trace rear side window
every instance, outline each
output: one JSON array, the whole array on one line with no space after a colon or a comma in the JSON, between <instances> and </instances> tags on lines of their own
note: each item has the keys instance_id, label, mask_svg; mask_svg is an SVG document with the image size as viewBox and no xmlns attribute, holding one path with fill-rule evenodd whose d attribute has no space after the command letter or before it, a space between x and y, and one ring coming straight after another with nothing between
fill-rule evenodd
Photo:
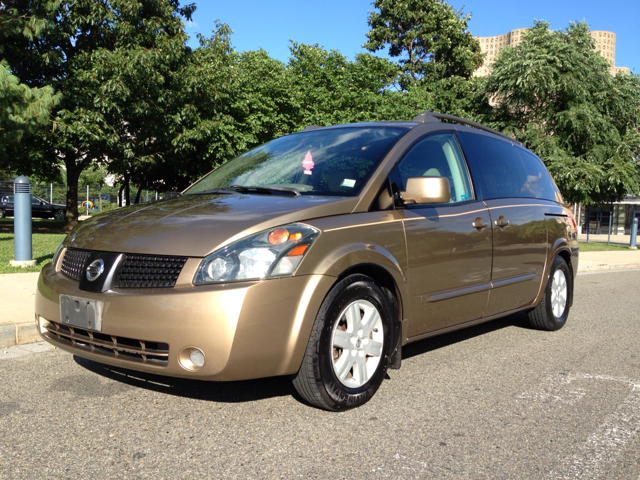
<instances>
[{"instance_id":1,"label":"rear side window","mask_svg":"<svg viewBox=\"0 0 640 480\"><path fill-rule=\"evenodd\" d=\"M528 175L525 187L531 194L537 198L545 199L557 202L556 189L552 180L546 168L542 163L541 160L529 152L518 148L517 151L524 163Z\"/></svg>"},{"instance_id":2,"label":"rear side window","mask_svg":"<svg viewBox=\"0 0 640 480\"><path fill-rule=\"evenodd\" d=\"M517 149L508 143L488 136L466 132L456 132L457 136L467 159L475 185L481 191L483 199L515 197L535 197L534 189L530 185L529 175L523 161L518 154Z\"/></svg>"}]
</instances>

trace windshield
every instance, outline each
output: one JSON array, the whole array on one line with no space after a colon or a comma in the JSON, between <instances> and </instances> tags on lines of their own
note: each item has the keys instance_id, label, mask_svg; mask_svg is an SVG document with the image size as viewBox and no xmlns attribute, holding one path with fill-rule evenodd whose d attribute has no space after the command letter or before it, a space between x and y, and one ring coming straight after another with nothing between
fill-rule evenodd
<instances>
[{"instance_id":1,"label":"windshield","mask_svg":"<svg viewBox=\"0 0 640 480\"><path fill-rule=\"evenodd\" d=\"M370 127L350 127L303 132L279 138L246 153L226 163L210 173L186 190L185 194L205 193L212 190L229 188L242 191L242 187L263 187L255 190L261 192L273 189L274 193L289 191L295 194L354 196L358 194L387 151L408 129L404 127Z\"/></svg>"}]
</instances>

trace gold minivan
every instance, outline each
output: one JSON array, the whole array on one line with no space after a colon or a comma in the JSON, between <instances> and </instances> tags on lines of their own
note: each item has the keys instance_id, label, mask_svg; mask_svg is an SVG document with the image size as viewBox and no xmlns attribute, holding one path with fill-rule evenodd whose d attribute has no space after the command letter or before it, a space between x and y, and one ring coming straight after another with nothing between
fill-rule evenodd
<instances>
[{"instance_id":1,"label":"gold minivan","mask_svg":"<svg viewBox=\"0 0 640 480\"><path fill-rule=\"evenodd\" d=\"M281 137L231 160L199 180L176 198L127 207L83 221L66 237L39 277L35 317L42 338L61 349L98 362L156 374L221 382L291 374L298 393L312 405L335 412L362 405L374 395L389 368L400 368L402 345L524 310L534 328L559 330L567 321L578 264L577 223L541 160L513 139L474 122L447 115L423 112L411 121L364 123L319 128L311 126L299 133Z\"/></svg>"}]
</instances>

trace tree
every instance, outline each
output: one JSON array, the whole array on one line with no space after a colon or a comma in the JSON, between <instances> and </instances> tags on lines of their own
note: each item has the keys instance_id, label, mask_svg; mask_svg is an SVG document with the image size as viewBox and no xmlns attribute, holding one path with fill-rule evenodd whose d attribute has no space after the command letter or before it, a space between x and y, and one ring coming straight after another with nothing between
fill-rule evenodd
<instances>
[{"instance_id":1,"label":"tree","mask_svg":"<svg viewBox=\"0 0 640 480\"><path fill-rule=\"evenodd\" d=\"M60 94L55 94L51 86L36 87L30 88L11 73L11 67L4 58L5 46L9 44L16 38L31 40L38 36L51 25L44 17L58 7L60 1L49 1L35 6L23 0L11 0L3 3L0 9L0 168L6 168L10 159L16 155L16 151L22 138L49 124L50 111L60 100Z\"/></svg>"},{"instance_id":2,"label":"tree","mask_svg":"<svg viewBox=\"0 0 640 480\"><path fill-rule=\"evenodd\" d=\"M536 22L517 47L505 47L497 58L488 82L487 92L497 105L492 114L485 119L498 128L511 133L533 150L544 160L567 201L589 204L616 201L628 194L640 193L640 171L637 161L640 150L640 80L638 76L621 73L614 77L610 74L610 66L602 56L593 50L594 42L585 23L572 23L567 30L550 31L548 22Z\"/></svg>"},{"instance_id":3,"label":"tree","mask_svg":"<svg viewBox=\"0 0 640 480\"><path fill-rule=\"evenodd\" d=\"M298 117L294 122L301 127L311 124L322 126L350 122L382 120L393 114L391 100L394 96L389 87L395 82L398 72L398 67L388 60L375 57L369 54L358 54L352 63L347 57L334 50L328 51L317 45L306 45L293 42L290 48L291 54L287 68L290 84L290 90L298 106Z\"/></svg>"},{"instance_id":4,"label":"tree","mask_svg":"<svg viewBox=\"0 0 640 480\"><path fill-rule=\"evenodd\" d=\"M443 0L406 0L402 2L395 0L375 0L373 4L377 11L370 12L368 22L371 29L367 34L368 41L362 46L372 52L380 50L389 45L389 57L400 57L399 63L405 75L401 83L404 89L411 83L423 79L426 83L456 76L469 78L475 69L481 65L483 57L479 44L467 29L467 25L470 15L463 15L462 10L457 11Z\"/></svg>"},{"instance_id":5,"label":"tree","mask_svg":"<svg viewBox=\"0 0 640 480\"><path fill-rule=\"evenodd\" d=\"M176 105L172 101L172 93L179 84L174 77L189 51L180 15L189 18L195 7L190 5L180 9L177 0L63 0L57 9L46 18L53 25L35 39L16 39L4 50L15 74L31 87L50 85L64 97L54 110L53 128L36 136L29 150L20 161L30 160L33 164L62 163L66 169L67 183L67 215L65 230L70 230L78 221L78 179L81 172L91 164L108 163L112 170L123 175L127 185L134 176L139 183L146 172L169 151L171 142L166 133L176 130L166 124L176 120L170 109ZM28 4L40 8L47 0L33 0Z\"/></svg>"}]
</instances>

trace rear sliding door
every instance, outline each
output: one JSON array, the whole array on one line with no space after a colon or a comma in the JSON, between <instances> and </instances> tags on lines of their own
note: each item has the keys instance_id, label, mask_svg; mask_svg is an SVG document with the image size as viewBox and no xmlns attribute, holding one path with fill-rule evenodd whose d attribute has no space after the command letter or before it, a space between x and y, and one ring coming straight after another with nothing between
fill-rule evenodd
<instances>
[{"instance_id":1,"label":"rear sliding door","mask_svg":"<svg viewBox=\"0 0 640 480\"><path fill-rule=\"evenodd\" d=\"M527 306L534 301L542 284L542 277L549 248L547 237L546 213L559 207L548 198L555 199L555 190L544 167L537 158L506 140L500 140L482 133L456 132L467 159L476 188L489 210L493 242L493 261L489 299L484 315L489 316Z\"/></svg>"}]
</instances>

